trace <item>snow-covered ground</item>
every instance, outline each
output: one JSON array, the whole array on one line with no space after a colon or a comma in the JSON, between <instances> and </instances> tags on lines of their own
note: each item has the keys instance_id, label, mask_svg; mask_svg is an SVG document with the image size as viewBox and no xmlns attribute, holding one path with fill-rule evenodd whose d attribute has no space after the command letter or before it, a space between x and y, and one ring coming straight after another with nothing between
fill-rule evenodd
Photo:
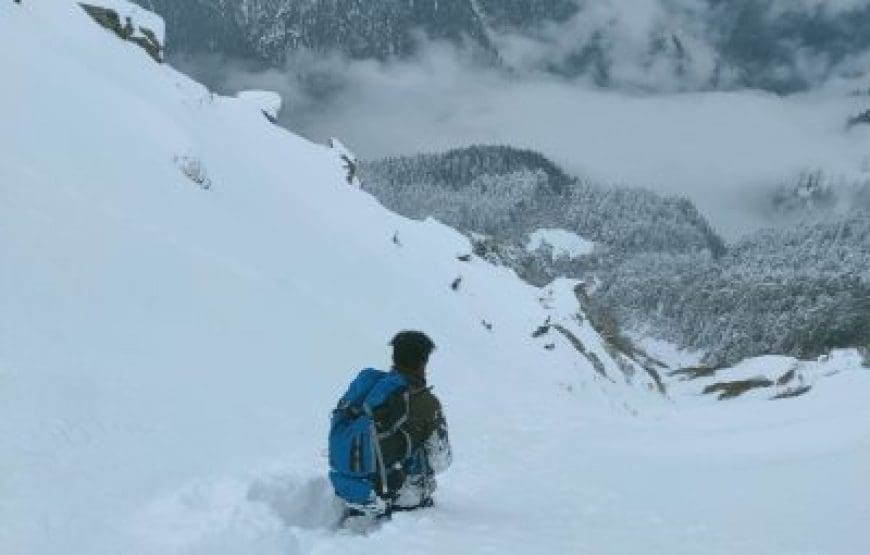
<instances>
[{"instance_id":1,"label":"snow-covered ground","mask_svg":"<svg viewBox=\"0 0 870 555\"><path fill-rule=\"evenodd\" d=\"M274 121L277 118L282 107L283 101L279 94L271 91L253 90L242 91L237 94L238 98L251 104Z\"/></svg>"},{"instance_id":2,"label":"snow-covered ground","mask_svg":"<svg viewBox=\"0 0 870 555\"><path fill-rule=\"evenodd\" d=\"M142 33L143 28L148 30L153 33L160 44L165 44L166 32L166 27L163 18L127 0L96 0L81 3L88 4L112 10L119 16L119 22L123 25L129 19L134 31L131 36L136 37L145 37Z\"/></svg>"},{"instance_id":3,"label":"snow-covered ground","mask_svg":"<svg viewBox=\"0 0 870 555\"><path fill-rule=\"evenodd\" d=\"M467 239L434 221L416 223L390 213L348 181L340 151L315 145L272 125L245 101L218 97L95 24L70 0L25 2L0 2L0 265L0 554L588 553L601 554L863 554L869 552L870 372L856 359L803 397L774 402L750 396L729 403L661 394L614 379L619 369L574 302L568 281L535 290L506 269L456 258L471 251ZM324 451L329 411L345 384L361 366L386 364L388 337L401 328L424 328L440 345L431 363L432 379L450 420L456 463L441 479L435 509L400 515L368 537L334 530L337 509L327 485ZM571 332L604 363L606 378L560 333L531 337L548 316Z\"/></svg>"},{"instance_id":4,"label":"snow-covered ground","mask_svg":"<svg viewBox=\"0 0 870 555\"><path fill-rule=\"evenodd\" d=\"M575 233L562 229L546 228L537 230L530 235L526 247L526 251L533 252L546 245L552 249L553 258L564 257L575 258L584 255L590 254L594 251L595 243L584 238Z\"/></svg>"}]
</instances>

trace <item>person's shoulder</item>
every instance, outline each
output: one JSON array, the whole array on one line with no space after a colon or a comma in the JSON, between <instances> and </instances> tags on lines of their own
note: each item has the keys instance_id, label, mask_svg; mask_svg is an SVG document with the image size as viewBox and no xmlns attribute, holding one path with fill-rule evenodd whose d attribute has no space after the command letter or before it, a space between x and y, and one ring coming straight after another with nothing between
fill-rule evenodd
<instances>
[{"instance_id":1,"label":"person's shoulder","mask_svg":"<svg viewBox=\"0 0 870 555\"><path fill-rule=\"evenodd\" d=\"M410 390L410 398L422 403L439 403L437 396L433 393L431 385L426 387L412 388Z\"/></svg>"},{"instance_id":2,"label":"person's shoulder","mask_svg":"<svg viewBox=\"0 0 870 555\"><path fill-rule=\"evenodd\" d=\"M434 412L441 411L442 407L440 400L437 395L433 392L432 387L427 387L418 391L414 396L419 404Z\"/></svg>"}]
</instances>

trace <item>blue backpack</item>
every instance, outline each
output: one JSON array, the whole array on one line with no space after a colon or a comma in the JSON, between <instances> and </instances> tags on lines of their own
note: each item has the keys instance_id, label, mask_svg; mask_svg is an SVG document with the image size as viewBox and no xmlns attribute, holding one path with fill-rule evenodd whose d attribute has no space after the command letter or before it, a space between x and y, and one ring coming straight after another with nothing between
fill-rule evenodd
<instances>
[{"instance_id":1,"label":"blue backpack","mask_svg":"<svg viewBox=\"0 0 870 555\"><path fill-rule=\"evenodd\" d=\"M404 377L395 372L385 372L369 368L361 371L340 400L332 415L329 437L330 480L337 495L348 504L363 507L378 503L381 496L387 495L388 469L381 448L382 440L400 432L404 435L400 427L407 420L408 408L408 384ZM389 428L380 430L374 414L381 407L397 392L403 392L402 414L391 414L388 420ZM378 484L380 491L374 490Z\"/></svg>"}]
</instances>

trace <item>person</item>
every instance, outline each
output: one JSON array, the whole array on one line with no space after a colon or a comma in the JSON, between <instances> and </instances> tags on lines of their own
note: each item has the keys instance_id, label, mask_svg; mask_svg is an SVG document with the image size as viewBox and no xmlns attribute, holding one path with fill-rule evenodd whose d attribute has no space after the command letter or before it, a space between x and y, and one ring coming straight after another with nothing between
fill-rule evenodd
<instances>
[{"instance_id":1,"label":"person","mask_svg":"<svg viewBox=\"0 0 870 555\"><path fill-rule=\"evenodd\" d=\"M408 420L402 427L409 437L412 452L403 465L404 481L396 492L391 504L392 510L409 510L433 505L432 496L437 486L434 476L446 470L452 462L452 453L449 441L447 423L441 403L428 384L427 375L428 360L435 347L434 342L424 333L417 331L402 331L389 342L393 350L393 370L405 378L409 386Z\"/></svg>"},{"instance_id":2,"label":"person","mask_svg":"<svg viewBox=\"0 0 870 555\"><path fill-rule=\"evenodd\" d=\"M343 430L354 428L353 416L363 412L358 403L361 397L371 399L376 395L380 400L371 408L372 436L378 438L374 449L377 454L378 470L364 478L364 486L356 485L353 469L361 467L365 460L360 447L364 441L351 434L349 461L350 474L343 464L334 465L330 475L337 493L345 502L344 523L360 518L364 529L369 521L389 517L394 511L405 511L432 506L437 483L434 477L448 468L452 462L447 423L441 403L428 384L427 364L436 344L424 333L419 331L401 331L389 343L392 348L392 369L386 373L371 369L363 370L340 401L335 413L333 434L338 440L335 450L336 460L343 460L343 454L348 452ZM372 492L369 496L354 500L361 488ZM380 390L390 391L381 397L376 392ZM388 385L383 388L373 385L380 382Z\"/></svg>"}]
</instances>

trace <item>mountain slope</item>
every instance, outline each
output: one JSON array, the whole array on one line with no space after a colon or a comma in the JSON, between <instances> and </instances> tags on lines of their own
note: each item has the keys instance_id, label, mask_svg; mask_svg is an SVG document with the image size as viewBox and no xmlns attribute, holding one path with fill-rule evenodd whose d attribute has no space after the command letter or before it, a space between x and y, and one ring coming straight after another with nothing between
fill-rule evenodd
<instances>
[{"instance_id":1,"label":"mountain slope","mask_svg":"<svg viewBox=\"0 0 870 555\"><path fill-rule=\"evenodd\" d=\"M731 247L726 255L717 260L691 255L643 255L614 266L603 273L602 284L593 296L593 304L605 307L618 315L625 326L638 328L687 346L708 351L707 362L714 365L731 365L747 357L778 353L811 360L837 347L870 347L870 215L859 211L843 217L782 230L769 230L753 234Z\"/></svg>"},{"instance_id":2,"label":"mountain slope","mask_svg":"<svg viewBox=\"0 0 870 555\"><path fill-rule=\"evenodd\" d=\"M620 256L642 252L669 252L674 253L708 251L718 256L724 252L724 242L689 200L677 198L666 198L645 190L603 186L568 175L550 160L536 152L504 146L484 146L478 145L435 154L390 158L362 163L361 168L362 185L389 208L407 216L420 219L432 216L462 231L490 234L499 239L521 241L538 228L557 227L569 230L598 243Z\"/></svg>"},{"instance_id":3,"label":"mountain slope","mask_svg":"<svg viewBox=\"0 0 870 555\"><path fill-rule=\"evenodd\" d=\"M171 0L139 0L140 4L159 13L172 22L173 31L169 36L169 48L181 53L210 52L280 65L293 50L310 49L320 52L337 50L351 57L385 59L394 55L403 56L415 52L419 33L432 38L457 42L468 39L484 51L493 51L487 37L485 23L470 0L426 0L410 2L402 0L336 0L307 2L280 0L258 0L242 2L231 0L212 1L194 0L181 3Z\"/></svg>"},{"instance_id":4,"label":"mountain slope","mask_svg":"<svg viewBox=\"0 0 870 555\"><path fill-rule=\"evenodd\" d=\"M863 30L870 21L870 4L863 0L840 3L796 2L785 0L745 0L724 2L719 0L649 0L638 7L617 1L555 0L339 0L234 0L206 1L138 0L139 4L156 11L168 19L170 51L175 54L214 53L273 66L284 64L289 53L303 48L321 52L337 51L355 59L405 57L417 52L421 37L469 45L489 54L489 60L518 69L542 70L568 77L586 76L605 87L662 90L702 90L750 87L785 93L808 89L832 77L853 77L867 72L866 57L870 42Z\"/></svg>"},{"instance_id":5,"label":"mountain slope","mask_svg":"<svg viewBox=\"0 0 870 555\"><path fill-rule=\"evenodd\" d=\"M587 311L612 318L626 329L639 329L689 348L706 350L706 362L715 365L733 365L748 357L772 354L814 359L834 348L870 346L870 306L867 301L870 261L867 213L860 201L863 188L825 187L820 174L810 174L793 194L794 217L804 221L786 229L757 232L728 248L689 200L662 197L648 191L604 187L569 176L541 154L501 146L476 146L435 154L391 158L361 164L363 186L391 209L412 218L434 217L472 236L483 232L493 237L478 242L478 251L511 268L530 283L542 285L561 275L595 283L587 299ZM595 243L593 249L573 257L554 257L552 252L524 249L530 235L551 227L565 229Z\"/></svg>"},{"instance_id":6,"label":"mountain slope","mask_svg":"<svg viewBox=\"0 0 870 555\"><path fill-rule=\"evenodd\" d=\"M446 553L476 549L509 553L678 553L790 552L862 553L867 550L867 407L864 396L870 376L854 362L827 369L840 372L811 394L788 404L746 399L727 406L703 400L674 406L657 393L627 387L603 340L589 327L567 281L536 289L479 259L457 260L471 248L465 237L433 221L413 222L391 213L350 185L338 150L315 145L272 125L250 101L218 97L93 23L73 1L0 3L0 66L9 85L0 89L0 460L0 553L80 553ZM404 327L423 327L439 344L431 372L450 419L457 463L442 479L435 509L396 517L370 538L334 531L336 508L325 481L324 441L329 409L359 366L384 364L388 336ZM606 364L603 376L565 335L530 336L549 315Z\"/></svg>"}]
</instances>

